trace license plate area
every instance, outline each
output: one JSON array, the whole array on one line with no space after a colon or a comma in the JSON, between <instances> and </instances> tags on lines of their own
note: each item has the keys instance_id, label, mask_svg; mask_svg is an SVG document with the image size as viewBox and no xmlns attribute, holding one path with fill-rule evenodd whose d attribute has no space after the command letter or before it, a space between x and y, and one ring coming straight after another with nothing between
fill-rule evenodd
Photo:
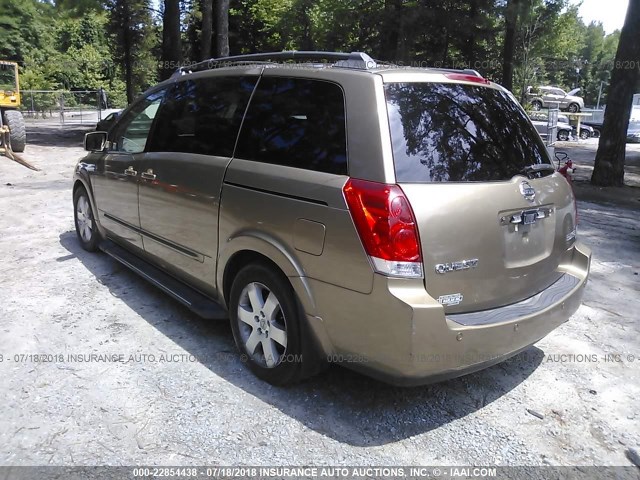
<instances>
[{"instance_id":1,"label":"license plate area","mask_svg":"<svg viewBox=\"0 0 640 480\"><path fill-rule=\"evenodd\" d=\"M504 267L508 269L529 267L538 263L549 257L552 253L555 240L555 209L553 205L546 205L534 208L516 209L500 212L498 219L502 232L502 256L504 263Z\"/></svg>"},{"instance_id":2,"label":"license plate area","mask_svg":"<svg viewBox=\"0 0 640 480\"><path fill-rule=\"evenodd\" d=\"M540 207L540 208L524 210L513 212L507 215L503 215L500 219L500 223L503 225L520 226L527 226L536 224L540 220L549 217L553 212L553 207Z\"/></svg>"},{"instance_id":3,"label":"license plate area","mask_svg":"<svg viewBox=\"0 0 640 480\"><path fill-rule=\"evenodd\" d=\"M526 211L523 211L521 215L521 223L524 225L530 225L535 224L538 218L539 211L537 210L530 210Z\"/></svg>"}]
</instances>

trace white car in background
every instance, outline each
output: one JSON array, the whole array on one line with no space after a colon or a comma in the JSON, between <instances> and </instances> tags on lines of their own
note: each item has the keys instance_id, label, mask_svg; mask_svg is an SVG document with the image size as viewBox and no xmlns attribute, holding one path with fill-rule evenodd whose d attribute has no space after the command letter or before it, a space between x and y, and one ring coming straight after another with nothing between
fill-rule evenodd
<instances>
[{"instance_id":1,"label":"white car in background","mask_svg":"<svg viewBox=\"0 0 640 480\"><path fill-rule=\"evenodd\" d=\"M535 87L528 86L525 95L527 102L531 104L534 110L538 111L544 108L553 108L557 107L562 110L566 110L572 113L577 113L584 108L584 102L583 98L575 95L582 89L577 88L567 92L558 87L547 86Z\"/></svg>"}]
</instances>

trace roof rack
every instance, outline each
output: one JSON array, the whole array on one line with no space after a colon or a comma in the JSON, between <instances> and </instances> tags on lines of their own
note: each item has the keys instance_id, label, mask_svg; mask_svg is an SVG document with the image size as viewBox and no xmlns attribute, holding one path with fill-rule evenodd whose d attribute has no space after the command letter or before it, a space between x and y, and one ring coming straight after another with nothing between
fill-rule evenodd
<instances>
[{"instance_id":1,"label":"roof rack","mask_svg":"<svg viewBox=\"0 0 640 480\"><path fill-rule=\"evenodd\" d=\"M181 76L188 73L224 67L248 65L281 63L289 61L303 61L323 63L332 62L334 67L368 70L381 66L393 67L394 63L381 62L375 60L367 54L362 52L353 52L349 53L343 52L311 51L286 51L248 54L208 59L189 66L179 68L171 77ZM437 72L460 73L483 78L478 71L471 69L426 68Z\"/></svg>"},{"instance_id":2,"label":"roof rack","mask_svg":"<svg viewBox=\"0 0 640 480\"><path fill-rule=\"evenodd\" d=\"M279 52L275 52L251 54L214 58L197 63L188 67L181 67L173 74L178 76L185 73L210 69L223 66L246 65L258 63L265 63L265 64L295 60L306 61L315 61L320 62L333 61L335 66L344 68L365 69L375 68L378 64L370 56L362 52L353 52L349 53L339 52L303 51L283 51Z\"/></svg>"}]
</instances>

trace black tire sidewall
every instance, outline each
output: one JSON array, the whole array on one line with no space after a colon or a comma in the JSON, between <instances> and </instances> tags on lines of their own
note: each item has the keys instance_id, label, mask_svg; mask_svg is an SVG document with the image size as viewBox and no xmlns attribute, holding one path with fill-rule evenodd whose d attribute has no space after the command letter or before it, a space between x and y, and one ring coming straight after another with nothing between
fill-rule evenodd
<instances>
[{"instance_id":1,"label":"black tire sidewall","mask_svg":"<svg viewBox=\"0 0 640 480\"><path fill-rule=\"evenodd\" d=\"M229 315L233 334L236 345L241 355L241 359L258 378L275 385L284 385L296 382L301 379L303 354L300 319L302 314L302 309L298 302L293 289L284 275L265 264L257 263L246 266L236 275L231 288L229 300ZM246 350L240 334L237 313L241 293L245 286L253 282L257 282L262 284L275 294L279 302L285 318L287 338L287 347L285 351L285 361L272 368L263 367L254 361Z\"/></svg>"},{"instance_id":2,"label":"black tire sidewall","mask_svg":"<svg viewBox=\"0 0 640 480\"><path fill-rule=\"evenodd\" d=\"M532 104L533 109L536 111L540 111L542 108L542 103L538 101L533 101Z\"/></svg>"},{"instance_id":3,"label":"black tire sidewall","mask_svg":"<svg viewBox=\"0 0 640 480\"><path fill-rule=\"evenodd\" d=\"M88 194L85 189L81 187L74 192L73 200L74 222L77 237L83 249L92 252L98 251L98 245L100 241L100 236L98 230L94 211ZM86 198L90 208L92 217L92 236L90 241L85 241L80 234L78 226L77 213L77 206L79 199L83 196Z\"/></svg>"},{"instance_id":4,"label":"black tire sidewall","mask_svg":"<svg viewBox=\"0 0 640 480\"><path fill-rule=\"evenodd\" d=\"M7 125L10 129L9 138L10 136L12 150L17 153L23 153L26 145L26 129L23 116L18 110L5 110L3 117L3 123Z\"/></svg>"}]
</instances>

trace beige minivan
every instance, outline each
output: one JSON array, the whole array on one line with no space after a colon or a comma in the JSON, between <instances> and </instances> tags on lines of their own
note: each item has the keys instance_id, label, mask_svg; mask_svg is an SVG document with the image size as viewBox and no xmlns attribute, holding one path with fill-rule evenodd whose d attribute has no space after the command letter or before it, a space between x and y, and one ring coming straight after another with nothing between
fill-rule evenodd
<instances>
[{"instance_id":1,"label":"beige minivan","mask_svg":"<svg viewBox=\"0 0 640 480\"><path fill-rule=\"evenodd\" d=\"M567 320L579 307L589 271L590 251L576 242L576 203L569 183L554 170L542 140L511 93L471 71L405 68L377 63L363 53L282 52L228 58L201 63L150 89L123 112L108 132L87 133L84 147L90 152L76 166L73 190L74 215L79 242L87 251L103 250L205 318L229 319L241 357L257 376L273 384L287 384L312 375L332 361L391 383L410 386L464 374L495 364L527 348Z\"/></svg>"}]
</instances>

